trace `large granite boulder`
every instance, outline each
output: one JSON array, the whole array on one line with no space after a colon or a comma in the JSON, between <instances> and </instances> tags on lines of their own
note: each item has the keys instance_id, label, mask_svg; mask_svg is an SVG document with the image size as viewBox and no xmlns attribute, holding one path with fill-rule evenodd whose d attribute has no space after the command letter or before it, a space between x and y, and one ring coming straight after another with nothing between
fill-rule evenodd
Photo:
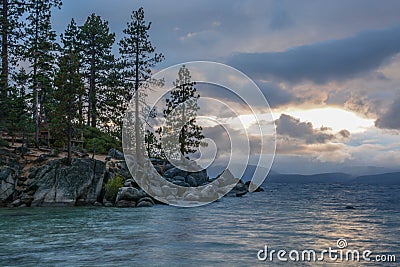
<instances>
[{"instance_id":1,"label":"large granite boulder","mask_svg":"<svg viewBox=\"0 0 400 267\"><path fill-rule=\"evenodd\" d=\"M137 188L131 187L121 187L118 192L116 199L116 203L117 202L121 200L133 201L137 201L141 198L146 196L146 193L142 190Z\"/></svg>"},{"instance_id":2,"label":"large granite boulder","mask_svg":"<svg viewBox=\"0 0 400 267\"><path fill-rule=\"evenodd\" d=\"M197 187L199 185L197 180L191 175L188 175L185 180L186 183L189 184L190 187Z\"/></svg>"},{"instance_id":3,"label":"large granite boulder","mask_svg":"<svg viewBox=\"0 0 400 267\"><path fill-rule=\"evenodd\" d=\"M190 172L183 170L180 169L176 167L173 167L165 172L163 176L169 181L173 183L181 186L190 187L195 187L207 184L208 182L208 177L207 172L208 171L204 170L197 172Z\"/></svg>"},{"instance_id":4,"label":"large granite boulder","mask_svg":"<svg viewBox=\"0 0 400 267\"><path fill-rule=\"evenodd\" d=\"M139 188L131 187L121 187L118 192L115 203L116 208L117 207L150 207L154 205L154 201L149 197L148 196L145 191Z\"/></svg>"},{"instance_id":5,"label":"large granite boulder","mask_svg":"<svg viewBox=\"0 0 400 267\"><path fill-rule=\"evenodd\" d=\"M0 206L6 205L8 201L9 202L13 200L12 198L16 191L18 184L18 177L23 166L18 162L16 154L12 153L6 149L0 149Z\"/></svg>"},{"instance_id":6,"label":"large granite boulder","mask_svg":"<svg viewBox=\"0 0 400 267\"><path fill-rule=\"evenodd\" d=\"M0 168L0 203L2 203L8 200L14 193L16 189L17 183L18 171L8 166L4 166Z\"/></svg>"},{"instance_id":7,"label":"large granite boulder","mask_svg":"<svg viewBox=\"0 0 400 267\"><path fill-rule=\"evenodd\" d=\"M167 178L182 177L186 177L188 174L188 172L180 169L176 167L173 167L164 173L164 177Z\"/></svg>"},{"instance_id":8,"label":"large granite boulder","mask_svg":"<svg viewBox=\"0 0 400 267\"><path fill-rule=\"evenodd\" d=\"M154 202L151 198L147 197L142 197L144 198L141 198L137 204L136 208L137 207L150 207L154 206L155 203Z\"/></svg>"},{"instance_id":9,"label":"large granite boulder","mask_svg":"<svg viewBox=\"0 0 400 267\"><path fill-rule=\"evenodd\" d=\"M36 171L35 176L30 185L30 189L34 191L32 206L69 206L91 204L95 202L100 195L102 189L103 181L105 174L105 163L101 161L90 159L78 159L76 158L72 160L71 167L64 164L65 161L61 159L51 161L41 167Z\"/></svg>"},{"instance_id":10,"label":"large granite boulder","mask_svg":"<svg viewBox=\"0 0 400 267\"><path fill-rule=\"evenodd\" d=\"M208 179L207 171L206 170L202 170L202 171L191 173L190 172L190 176L194 178L196 181L198 186L199 185L204 185L208 183L209 182Z\"/></svg>"}]
</instances>

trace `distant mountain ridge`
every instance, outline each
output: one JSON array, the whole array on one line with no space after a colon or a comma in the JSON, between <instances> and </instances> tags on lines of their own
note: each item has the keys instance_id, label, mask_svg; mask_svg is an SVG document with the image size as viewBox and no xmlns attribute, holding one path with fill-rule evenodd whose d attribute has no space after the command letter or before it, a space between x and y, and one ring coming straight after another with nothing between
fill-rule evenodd
<instances>
[{"instance_id":1,"label":"distant mountain ridge","mask_svg":"<svg viewBox=\"0 0 400 267\"><path fill-rule=\"evenodd\" d=\"M400 172L400 170L398 169L393 169L384 167L368 166L352 166L350 167L344 167L338 170L340 172L346 173L352 175L356 177L361 176L366 176L384 174L391 173Z\"/></svg>"},{"instance_id":2,"label":"distant mountain ridge","mask_svg":"<svg viewBox=\"0 0 400 267\"><path fill-rule=\"evenodd\" d=\"M307 175L287 174L272 174L267 177L266 182L285 183L349 183L354 179L351 175L343 173L324 173L322 174Z\"/></svg>"},{"instance_id":3,"label":"distant mountain ridge","mask_svg":"<svg viewBox=\"0 0 400 267\"><path fill-rule=\"evenodd\" d=\"M328 173L309 175L285 174L280 174L276 173L270 173L264 183L297 183L301 184L308 183L328 183L351 184L364 184L387 185L393 185L397 184L400 185L400 172L388 173L384 174L368 175L355 177L349 174L343 173Z\"/></svg>"},{"instance_id":4,"label":"distant mountain ridge","mask_svg":"<svg viewBox=\"0 0 400 267\"><path fill-rule=\"evenodd\" d=\"M400 184L400 172L393 172L395 173L390 173L375 175L370 175L360 176L353 180L353 183L366 184L380 184L389 185Z\"/></svg>"},{"instance_id":5,"label":"distant mountain ridge","mask_svg":"<svg viewBox=\"0 0 400 267\"><path fill-rule=\"evenodd\" d=\"M271 170L268 175L264 183L296 183L300 184L309 183L317 183L330 184L334 183L341 184L376 184L389 185L400 184L400 172L379 173L387 169L383 168L375 167L368 167L356 167L352 170L338 172L314 174L309 175L305 174L284 174ZM244 181L250 181L252 178L257 166L253 165L248 165L241 178ZM220 174L225 168L221 166L215 166L208 169L207 171L210 176L214 176L215 173ZM366 170L371 170L371 175L354 175L357 173L365 173ZM262 171L267 171L267 169L261 167Z\"/></svg>"}]
</instances>

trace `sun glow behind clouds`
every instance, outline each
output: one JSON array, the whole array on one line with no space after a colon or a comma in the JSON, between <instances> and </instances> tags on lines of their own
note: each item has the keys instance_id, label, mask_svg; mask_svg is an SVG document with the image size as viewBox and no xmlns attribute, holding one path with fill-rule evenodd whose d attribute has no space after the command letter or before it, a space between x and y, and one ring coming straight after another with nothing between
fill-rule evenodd
<instances>
[{"instance_id":1,"label":"sun glow behind clouds","mask_svg":"<svg viewBox=\"0 0 400 267\"><path fill-rule=\"evenodd\" d=\"M361 133L374 126L374 119L367 119L363 118L352 112L344 110L339 108L334 108L330 107L328 108L324 108L305 110L291 110L291 109L282 111L282 112L273 114L275 119L279 118L281 113L283 113L299 119L302 121L311 122L315 128L327 127L331 128L335 132L345 129L353 133Z\"/></svg>"}]
</instances>

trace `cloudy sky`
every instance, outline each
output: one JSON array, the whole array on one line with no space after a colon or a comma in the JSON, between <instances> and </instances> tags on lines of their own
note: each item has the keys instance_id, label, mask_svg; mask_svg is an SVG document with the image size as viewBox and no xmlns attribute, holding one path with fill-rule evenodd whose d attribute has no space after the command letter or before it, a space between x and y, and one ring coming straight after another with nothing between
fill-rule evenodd
<instances>
[{"instance_id":1,"label":"cloudy sky","mask_svg":"<svg viewBox=\"0 0 400 267\"><path fill-rule=\"evenodd\" d=\"M352 166L374 166L399 170L400 156L400 49L400 1L341 0L321 1L314 0L292 1L279 0L271 1L230 0L224 1L203 0L193 1L161 0L134 1L128 0L65 0L62 9L54 12L53 27L60 34L73 16L80 25L93 12L107 20L119 39L132 10L144 6L147 21L152 21L151 39L156 48L165 55L166 59L158 68L192 60L209 60L228 64L243 72L255 81L267 98L276 121L277 133L277 155L274 165L275 169L282 172L312 173L337 170L341 171Z\"/></svg>"}]
</instances>

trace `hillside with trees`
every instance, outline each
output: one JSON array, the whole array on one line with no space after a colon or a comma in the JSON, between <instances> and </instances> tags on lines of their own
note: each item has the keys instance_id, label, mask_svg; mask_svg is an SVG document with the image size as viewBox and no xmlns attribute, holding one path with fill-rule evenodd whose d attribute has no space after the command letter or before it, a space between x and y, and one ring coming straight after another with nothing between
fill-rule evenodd
<instances>
[{"instance_id":1,"label":"hillside with trees","mask_svg":"<svg viewBox=\"0 0 400 267\"><path fill-rule=\"evenodd\" d=\"M49 149L55 153L65 152L69 164L74 153L83 154L105 154L112 148L121 148L122 124L126 109L133 96L135 103L145 102L146 91L138 92L139 88L145 88L152 74L152 69L165 58L151 43L149 33L152 23L146 22L143 8L133 11L121 40L116 40L116 34L111 32L108 21L95 14L89 14L83 25L78 25L73 17L63 33L56 33L51 25L52 12L57 9L62 9L62 2L58 0L3 0L0 9L1 54L0 99L0 145L19 149L22 153L28 149ZM140 140L144 129L139 129L139 117L135 122L136 142L141 143L151 139ZM120 49L118 54L113 53L115 47ZM138 149L146 150L138 145Z\"/></svg>"}]
</instances>

